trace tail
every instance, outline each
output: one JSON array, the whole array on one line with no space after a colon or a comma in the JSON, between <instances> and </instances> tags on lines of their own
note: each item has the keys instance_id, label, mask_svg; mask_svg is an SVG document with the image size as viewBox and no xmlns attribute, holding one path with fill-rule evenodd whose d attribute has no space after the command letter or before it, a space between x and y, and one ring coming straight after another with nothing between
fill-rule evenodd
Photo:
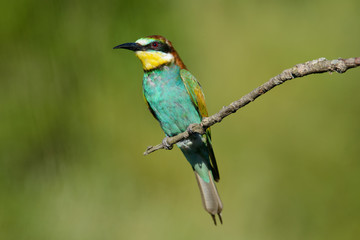
<instances>
[{"instance_id":1,"label":"tail","mask_svg":"<svg viewBox=\"0 0 360 240\"><path fill-rule=\"evenodd\" d=\"M222 218L221 214L223 207L220 197L217 191L211 171L208 171L209 178L209 182L205 182L196 171L194 171L196 178L200 191L202 199L202 202L205 209L212 217L216 226L216 223L217 225L215 216L218 215L219 219L222 225Z\"/></svg>"}]
</instances>

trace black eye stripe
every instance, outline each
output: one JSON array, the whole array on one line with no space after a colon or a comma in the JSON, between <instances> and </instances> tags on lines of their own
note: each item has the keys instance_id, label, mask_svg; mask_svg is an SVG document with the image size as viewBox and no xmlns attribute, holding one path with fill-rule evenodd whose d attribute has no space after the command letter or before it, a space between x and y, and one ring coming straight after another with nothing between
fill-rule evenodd
<instances>
[{"instance_id":1,"label":"black eye stripe","mask_svg":"<svg viewBox=\"0 0 360 240\"><path fill-rule=\"evenodd\" d=\"M147 50L153 50L160 51L166 53L171 52L171 48L166 44L160 41L155 41L157 42L152 42L144 46L144 49ZM157 47L156 45L155 47L156 44L153 43L157 43Z\"/></svg>"}]
</instances>

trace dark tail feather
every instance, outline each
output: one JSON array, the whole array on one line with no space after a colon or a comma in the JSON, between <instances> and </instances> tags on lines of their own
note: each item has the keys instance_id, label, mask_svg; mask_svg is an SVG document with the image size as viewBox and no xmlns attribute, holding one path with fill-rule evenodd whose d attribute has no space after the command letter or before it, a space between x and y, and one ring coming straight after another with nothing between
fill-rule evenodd
<instances>
[{"instance_id":1,"label":"dark tail feather","mask_svg":"<svg viewBox=\"0 0 360 240\"><path fill-rule=\"evenodd\" d=\"M214 222L216 226L216 219L215 217L217 214L222 225L222 218L221 214L223 207L223 206L216 188L211 171L208 172L210 181L208 183L203 180L196 171L194 171L196 178L200 191L202 199L202 202L205 209L212 217L214 221Z\"/></svg>"},{"instance_id":2,"label":"dark tail feather","mask_svg":"<svg viewBox=\"0 0 360 240\"><path fill-rule=\"evenodd\" d=\"M210 137L211 136L207 135L207 146L210 158L210 160L212 171L213 177L216 182L217 182L221 179L220 178L219 172L216 160L212 146Z\"/></svg>"}]
</instances>

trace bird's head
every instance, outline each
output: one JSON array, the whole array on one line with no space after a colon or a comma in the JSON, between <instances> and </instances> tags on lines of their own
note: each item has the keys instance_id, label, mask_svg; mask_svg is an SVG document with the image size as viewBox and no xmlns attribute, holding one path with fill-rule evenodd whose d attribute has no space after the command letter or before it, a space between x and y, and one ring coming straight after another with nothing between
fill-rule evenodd
<instances>
[{"instance_id":1,"label":"bird's head","mask_svg":"<svg viewBox=\"0 0 360 240\"><path fill-rule=\"evenodd\" d=\"M171 42L165 38L161 36L157 35L150 36L138 39L135 43L124 43L113 48L116 49L126 49L134 51L137 57L141 60L143 67L144 71L148 71L159 68L159 67L173 63L177 64L181 69L186 69L186 67L173 47Z\"/></svg>"}]
</instances>

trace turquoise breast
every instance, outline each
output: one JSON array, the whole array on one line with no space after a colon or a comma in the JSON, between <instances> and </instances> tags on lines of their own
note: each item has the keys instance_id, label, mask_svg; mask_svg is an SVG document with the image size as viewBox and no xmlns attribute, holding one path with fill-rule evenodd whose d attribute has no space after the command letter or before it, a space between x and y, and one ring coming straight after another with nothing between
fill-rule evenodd
<instances>
[{"instance_id":1,"label":"turquoise breast","mask_svg":"<svg viewBox=\"0 0 360 240\"><path fill-rule=\"evenodd\" d=\"M193 123L200 123L202 119L193 104L182 80L180 76L180 68L174 64L166 65L158 69L144 73L143 84L143 93L150 107L156 116L163 130L167 136L173 136L186 130L189 125Z\"/></svg>"}]
</instances>

